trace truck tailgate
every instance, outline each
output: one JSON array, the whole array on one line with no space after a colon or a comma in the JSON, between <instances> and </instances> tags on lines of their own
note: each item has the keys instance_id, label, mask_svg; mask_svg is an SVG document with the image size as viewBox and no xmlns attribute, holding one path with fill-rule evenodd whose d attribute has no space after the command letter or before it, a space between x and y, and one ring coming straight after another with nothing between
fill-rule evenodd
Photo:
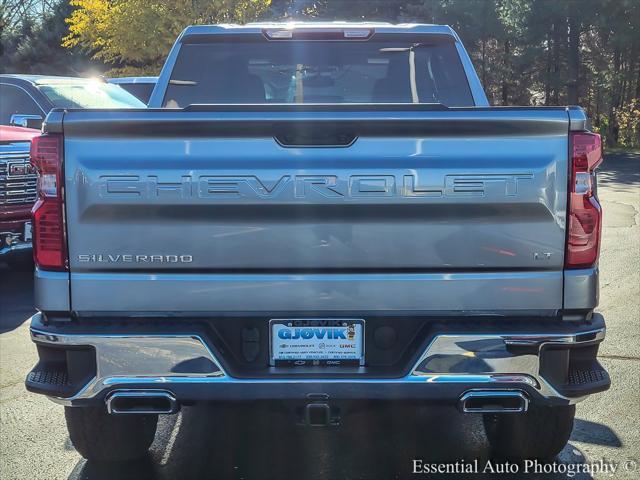
<instances>
[{"instance_id":1,"label":"truck tailgate","mask_svg":"<svg viewBox=\"0 0 640 480\"><path fill-rule=\"evenodd\" d=\"M491 108L409 111L240 111L200 111L69 111L64 115L65 187L72 307L75 311L204 312L329 312L402 311L417 312L486 311L505 313L554 312L561 307L567 188L568 117L566 109ZM326 146L326 139L336 139L336 146Z\"/></svg>"}]
</instances>

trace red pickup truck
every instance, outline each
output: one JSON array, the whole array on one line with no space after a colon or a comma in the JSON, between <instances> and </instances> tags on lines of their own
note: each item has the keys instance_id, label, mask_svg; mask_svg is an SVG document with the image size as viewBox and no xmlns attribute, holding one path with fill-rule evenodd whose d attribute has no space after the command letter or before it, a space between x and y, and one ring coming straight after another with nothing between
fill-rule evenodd
<instances>
[{"instance_id":1,"label":"red pickup truck","mask_svg":"<svg viewBox=\"0 0 640 480\"><path fill-rule=\"evenodd\" d=\"M31 248L31 228L30 211L36 199L36 173L30 164L29 153L31 139L40 134L39 130L27 128L0 125L0 259L3 260L10 254L17 251Z\"/></svg>"}]
</instances>

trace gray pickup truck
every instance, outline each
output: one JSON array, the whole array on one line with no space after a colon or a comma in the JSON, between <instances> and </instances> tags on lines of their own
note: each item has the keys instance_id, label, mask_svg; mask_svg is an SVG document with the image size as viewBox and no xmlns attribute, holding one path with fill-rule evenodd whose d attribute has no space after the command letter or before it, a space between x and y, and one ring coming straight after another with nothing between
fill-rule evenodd
<instances>
[{"instance_id":1,"label":"gray pickup truck","mask_svg":"<svg viewBox=\"0 0 640 480\"><path fill-rule=\"evenodd\" d=\"M64 405L71 440L79 452L88 459L115 460L144 455L154 437L158 417L196 403L277 402L290 409L297 421L308 425L335 425L363 400L442 404L483 415L487 436L496 455L512 459L553 457L564 447L572 429L575 403L610 386L610 378L595 357L606 332L603 317L594 311L598 302L598 260L601 224L595 170L602 160L600 137L589 131L584 111L576 107L490 107L471 62L456 34L446 25L326 24L263 24L188 27L175 42L151 97L149 110L53 110L46 119L43 133L32 144L32 162L39 172L39 198L33 213L37 309L30 328L40 359L26 379L27 388Z\"/></svg>"}]
</instances>

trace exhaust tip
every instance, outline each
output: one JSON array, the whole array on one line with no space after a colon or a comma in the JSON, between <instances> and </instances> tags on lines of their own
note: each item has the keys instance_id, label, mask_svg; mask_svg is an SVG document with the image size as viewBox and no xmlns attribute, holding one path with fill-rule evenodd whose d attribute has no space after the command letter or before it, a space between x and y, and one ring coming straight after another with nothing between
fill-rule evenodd
<instances>
[{"instance_id":1,"label":"exhaust tip","mask_svg":"<svg viewBox=\"0 0 640 480\"><path fill-rule=\"evenodd\" d=\"M178 412L179 406L175 398L171 393L163 391L143 391L116 391L107 397L106 402L107 410L109 414L172 414Z\"/></svg>"},{"instance_id":2,"label":"exhaust tip","mask_svg":"<svg viewBox=\"0 0 640 480\"><path fill-rule=\"evenodd\" d=\"M460 410L465 413L522 413L528 410L529 401L527 395L522 391L469 391L465 393L460 397L459 404Z\"/></svg>"}]
</instances>

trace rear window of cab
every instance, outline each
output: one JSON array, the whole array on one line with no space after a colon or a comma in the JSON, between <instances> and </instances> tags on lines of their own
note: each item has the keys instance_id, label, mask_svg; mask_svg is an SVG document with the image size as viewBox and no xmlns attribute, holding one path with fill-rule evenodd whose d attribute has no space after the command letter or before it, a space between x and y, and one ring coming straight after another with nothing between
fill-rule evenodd
<instances>
[{"instance_id":1,"label":"rear window of cab","mask_svg":"<svg viewBox=\"0 0 640 480\"><path fill-rule=\"evenodd\" d=\"M204 41L191 43L182 43L169 82L163 102L163 107L182 108L194 104L306 104L321 103L330 104L353 103L437 103L452 107L474 106L473 98L453 39L444 41L432 35L411 36L395 34L375 37L365 41L344 40L284 41L251 40L239 35L239 40Z\"/></svg>"}]
</instances>

